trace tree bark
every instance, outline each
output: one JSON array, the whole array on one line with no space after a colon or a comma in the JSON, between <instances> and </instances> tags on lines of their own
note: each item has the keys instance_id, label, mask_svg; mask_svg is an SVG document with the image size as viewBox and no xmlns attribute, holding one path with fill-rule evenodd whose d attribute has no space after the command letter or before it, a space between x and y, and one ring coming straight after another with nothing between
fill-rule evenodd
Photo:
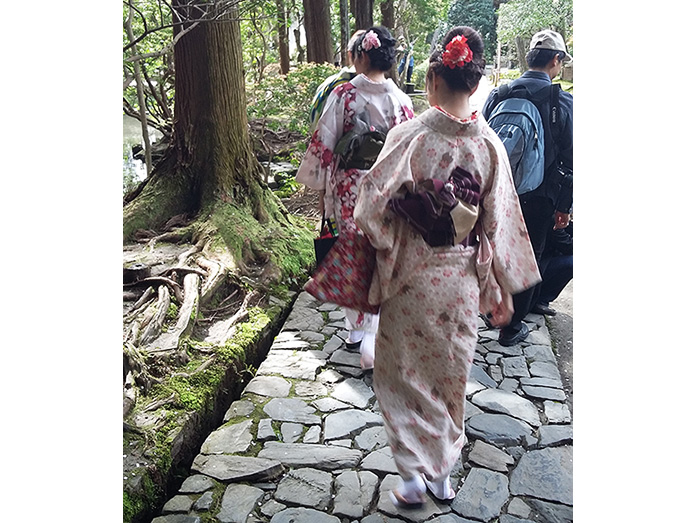
<instances>
[{"instance_id":1,"label":"tree bark","mask_svg":"<svg viewBox=\"0 0 697 523\"><path fill-rule=\"evenodd\" d=\"M348 0L339 0L340 14L340 36L341 62L343 66L348 66L348 61L347 46L350 39L350 34L349 11Z\"/></svg>"},{"instance_id":2,"label":"tree bark","mask_svg":"<svg viewBox=\"0 0 697 523\"><path fill-rule=\"evenodd\" d=\"M380 3L381 19L381 25L393 31L395 22L394 0L386 0Z\"/></svg>"},{"instance_id":3,"label":"tree bark","mask_svg":"<svg viewBox=\"0 0 697 523\"><path fill-rule=\"evenodd\" d=\"M354 8L353 12L356 22L356 30L363 29L367 29L373 25L373 8L374 0L354 0L353 4Z\"/></svg>"},{"instance_id":4,"label":"tree bark","mask_svg":"<svg viewBox=\"0 0 697 523\"><path fill-rule=\"evenodd\" d=\"M278 42L281 73L288 74L290 67L290 60L288 38L288 21L287 10L284 4L284 0L276 0L277 16L277 24Z\"/></svg>"},{"instance_id":5,"label":"tree bark","mask_svg":"<svg viewBox=\"0 0 697 523\"><path fill-rule=\"evenodd\" d=\"M303 0L304 12L304 22L307 44L307 61L318 63L333 63L330 11L329 0Z\"/></svg>"},{"instance_id":6,"label":"tree bark","mask_svg":"<svg viewBox=\"0 0 697 523\"><path fill-rule=\"evenodd\" d=\"M213 23L200 23L181 37L174 46L175 74L175 100L173 138L169 148L141 193L124 208L123 237L128 240L137 229L157 228L174 215L186 213L195 214L216 201L230 202L240 199L250 200L255 217L263 219L264 213L260 204L260 166L254 157L248 133L241 37L236 7ZM174 0L175 14L185 17L186 0ZM186 25L175 32L175 39L178 32L187 30Z\"/></svg>"},{"instance_id":7,"label":"tree bark","mask_svg":"<svg viewBox=\"0 0 697 523\"><path fill-rule=\"evenodd\" d=\"M516 52L518 61L518 66L521 73L522 73L528 70L527 63L525 59L526 54L526 50L525 45L522 38L517 36L515 39Z\"/></svg>"}]
</instances>

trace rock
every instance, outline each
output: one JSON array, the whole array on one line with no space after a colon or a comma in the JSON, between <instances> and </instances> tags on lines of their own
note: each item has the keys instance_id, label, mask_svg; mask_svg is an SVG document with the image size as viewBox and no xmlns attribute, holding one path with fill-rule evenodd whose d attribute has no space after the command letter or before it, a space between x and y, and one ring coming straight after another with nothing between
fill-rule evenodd
<instances>
[{"instance_id":1,"label":"rock","mask_svg":"<svg viewBox=\"0 0 697 523\"><path fill-rule=\"evenodd\" d=\"M224 416L223 422L226 422L234 418L239 417L244 417L248 416L253 412L255 407L253 403L247 400L239 400L232 403Z\"/></svg>"},{"instance_id":2,"label":"rock","mask_svg":"<svg viewBox=\"0 0 697 523\"><path fill-rule=\"evenodd\" d=\"M508 503L507 511L509 514L523 518L528 518L531 513L531 508L520 498L515 497Z\"/></svg>"},{"instance_id":3,"label":"rock","mask_svg":"<svg viewBox=\"0 0 697 523\"><path fill-rule=\"evenodd\" d=\"M318 369L327 363L324 359L318 358L316 354L311 354L312 351L279 350L271 348L266 359L260 366L256 375L273 375L277 374L287 378L295 379L314 380Z\"/></svg>"},{"instance_id":4,"label":"rock","mask_svg":"<svg viewBox=\"0 0 697 523\"><path fill-rule=\"evenodd\" d=\"M509 415L525 421L534 427L539 427L541 423L540 417L536 406L528 400L516 394L498 389L486 389L474 395L471 401L476 405L487 410Z\"/></svg>"},{"instance_id":5,"label":"rock","mask_svg":"<svg viewBox=\"0 0 697 523\"><path fill-rule=\"evenodd\" d=\"M550 336L548 331L546 327L531 331L527 338L526 338L525 342L531 345L542 345L551 346L551 341Z\"/></svg>"},{"instance_id":6,"label":"rock","mask_svg":"<svg viewBox=\"0 0 697 523\"><path fill-rule=\"evenodd\" d=\"M322 349L324 352L331 355L339 349L344 345L344 341L335 335L332 335L330 339L325 343Z\"/></svg>"},{"instance_id":7,"label":"rock","mask_svg":"<svg viewBox=\"0 0 697 523\"><path fill-rule=\"evenodd\" d=\"M502 345L497 342L499 341L491 341L486 344L487 350L493 352L501 354L505 356L519 356L523 354L523 351L520 345L518 344L508 347ZM495 337L498 338L498 332Z\"/></svg>"},{"instance_id":8,"label":"rock","mask_svg":"<svg viewBox=\"0 0 697 523\"><path fill-rule=\"evenodd\" d=\"M370 471L363 471L359 472L351 471L346 471L337 476L335 483L336 495L334 501L333 515L351 518L359 518L363 516L369 508L378 485L378 477Z\"/></svg>"},{"instance_id":9,"label":"rock","mask_svg":"<svg viewBox=\"0 0 697 523\"><path fill-rule=\"evenodd\" d=\"M173 514L171 515L161 516L153 519L151 523L201 523L200 517L196 516L190 516L179 514Z\"/></svg>"},{"instance_id":10,"label":"rock","mask_svg":"<svg viewBox=\"0 0 697 523\"><path fill-rule=\"evenodd\" d=\"M503 375L507 377L529 377L530 375L528 368L527 362L524 356L517 356L513 357L506 357L501 360Z\"/></svg>"},{"instance_id":11,"label":"rock","mask_svg":"<svg viewBox=\"0 0 697 523\"><path fill-rule=\"evenodd\" d=\"M520 518L512 515L504 514L499 519L499 523L535 523L534 521L527 519Z\"/></svg>"},{"instance_id":12,"label":"rock","mask_svg":"<svg viewBox=\"0 0 697 523\"><path fill-rule=\"evenodd\" d=\"M556 379L549 378L535 377L529 378L521 378L520 381L521 385L539 386L552 388L556 388L563 389L563 385L561 381Z\"/></svg>"},{"instance_id":13,"label":"rock","mask_svg":"<svg viewBox=\"0 0 697 523\"><path fill-rule=\"evenodd\" d=\"M294 423L290 423L286 422L281 424L281 431L282 441L285 443L293 443L299 439L303 432L304 426L300 424Z\"/></svg>"},{"instance_id":14,"label":"rock","mask_svg":"<svg viewBox=\"0 0 697 523\"><path fill-rule=\"evenodd\" d=\"M201 453L206 454L233 454L246 452L249 448L254 438L251 433L252 420L248 420L240 423L224 426L211 433L204 442L201 448Z\"/></svg>"},{"instance_id":15,"label":"rock","mask_svg":"<svg viewBox=\"0 0 697 523\"><path fill-rule=\"evenodd\" d=\"M572 478L572 447L564 446L531 451L524 454L510 476L511 488L511 493L515 495L528 496L569 505L573 505Z\"/></svg>"},{"instance_id":16,"label":"rock","mask_svg":"<svg viewBox=\"0 0 697 523\"><path fill-rule=\"evenodd\" d=\"M317 378L320 382L332 384L333 383L337 383L343 380L344 378L340 373L333 369L328 369L319 374Z\"/></svg>"},{"instance_id":17,"label":"rock","mask_svg":"<svg viewBox=\"0 0 697 523\"><path fill-rule=\"evenodd\" d=\"M321 418L314 414L315 410L302 400L294 398L274 398L265 405L263 410L274 420L281 421L293 422L310 425L321 424Z\"/></svg>"},{"instance_id":18,"label":"rock","mask_svg":"<svg viewBox=\"0 0 697 523\"><path fill-rule=\"evenodd\" d=\"M452 510L465 517L469 517L479 520L488 521L500 515L503 506L509 498L508 478L502 474L479 468L472 468L452 503Z\"/></svg>"},{"instance_id":19,"label":"rock","mask_svg":"<svg viewBox=\"0 0 697 523\"><path fill-rule=\"evenodd\" d=\"M183 483L179 490L180 493L200 493L213 488L215 484L211 478L207 476L199 474L195 474L187 478Z\"/></svg>"},{"instance_id":20,"label":"rock","mask_svg":"<svg viewBox=\"0 0 697 523\"><path fill-rule=\"evenodd\" d=\"M250 457L227 455L207 455L199 454L194 460L192 466L192 470L219 480L224 481L262 480L272 478L278 475L282 472L282 465L279 460Z\"/></svg>"},{"instance_id":21,"label":"rock","mask_svg":"<svg viewBox=\"0 0 697 523\"><path fill-rule=\"evenodd\" d=\"M541 447L553 446L563 444L573 444L572 426L568 425L547 425L540 427L540 438L538 444Z\"/></svg>"},{"instance_id":22,"label":"rock","mask_svg":"<svg viewBox=\"0 0 697 523\"><path fill-rule=\"evenodd\" d=\"M497 388L497 382L492 379L482 368L477 365L473 365L472 364L468 380L474 380L486 387L493 388Z\"/></svg>"},{"instance_id":23,"label":"rock","mask_svg":"<svg viewBox=\"0 0 697 523\"><path fill-rule=\"evenodd\" d=\"M272 420L269 418L264 418L259 420L257 435L257 440L260 441L276 440L277 436L273 428L272 424Z\"/></svg>"},{"instance_id":24,"label":"rock","mask_svg":"<svg viewBox=\"0 0 697 523\"><path fill-rule=\"evenodd\" d=\"M231 484L226 489L223 495L220 509L217 515L217 519L222 523L246 523L248 515L255 509L257 503L263 495L263 491L255 487L239 484Z\"/></svg>"},{"instance_id":25,"label":"rock","mask_svg":"<svg viewBox=\"0 0 697 523\"><path fill-rule=\"evenodd\" d=\"M498 389L508 392L514 392L518 389L519 385L519 381L514 378L504 378L504 380L498 385Z\"/></svg>"},{"instance_id":26,"label":"rock","mask_svg":"<svg viewBox=\"0 0 697 523\"><path fill-rule=\"evenodd\" d=\"M193 499L186 495L176 495L168 501L163 507L162 512L163 514L180 513L188 513L194 503Z\"/></svg>"},{"instance_id":27,"label":"rock","mask_svg":"<svg viewBox=\"0 0 697 523\"><path fill-rule=\"evenodd\" d=\"M401 481L399 475L387 475L380 485L379 490L378 510L390 516L398 516L410 522L417 523L423 522L436 515L447 513L451 509L445 504L436 504L429 495L425 495L425 503L420 509L403 509L395 507L389 496L389 492L399 487Z\"/></svg>"},{"instance_id":28,"label":"rock","mask_svg":"<svg viewBox=\"0 0 697 523\"><path fill-rule=\"evenodd\" d=\"M344 403L332 398L321 398L317 400L312 402L311 405L322 412L332 412L336 410L340 410L350 408L351 405Z\"/></svg>"},{"instance_id":29,"label":"rock","mask_svg":"<svg viewBox=\"0 0 697 523\"><path fill-rule=\"evenodd\" d=\"M549 423L571 423L571 414L568 406L564 404L552 401L544 401L545 416L547 417Z\"/></svg>"},{"instance_id":30,"label":"rock","mask_svg":"<svg viewBox=\"0 0 697 523\"><path fill-rule=\"evenodd\" d=\"M532 428L524 422L504 414L495 414L483 413L471 417L466 423L466 433L476 438L495 444L508 446L522 443L526 437L532 434Z\"/></svg>"},{"instance_id":31,"label":"rock","mask_svg":"<svg viewBox=\"0 0 697 523\"><path fill-rule=\"evenodd\" d=\"M316 381L302 381L295 384L294 391L297 396L307 397L311 397L326 396L328 392L327 387L321 383Z\"/></svg>"},{"instance_id":32,"label":"rock","mask_svg":"<svg viewBox=\"0 0 697 523\"><path fill-rule=\"evenodd\" d=\"M332 363L336 365L340 365L360 368L360 353L355 352L351 352L341 349L332 353L329 359L330 363Z\"/></svg>"},{"instance_id":33,"label":"rock","mask_svg":"<svg viewBox=\"0 0 697 523\"><path fill-rule=\"evenodd\" d=\"M463 518L455 514L447 514L439 516L435 519L429 520L429 523L481 523L474 520L468 519Z\"/></svg>"},{"instance_id":34,"label":"rock","mask_svg":"<svg viewBox=\"0 0 697 523\"><path fill-rule=\"evenodd\" d=\"M483 467L499 472L508 473L508 465L513 465L515 462L514 458L505 452L487 443L477 440L474 445L468 456L468 461L472 462Z\"/></svg>"},{"instance_id":35,"label":"rock","mask_svg":"<svg viewBox=\"0 0 697 523\"><path fill-rule=\"evenodd\" d=\"M254 393L262 396L277 397L287 397L290 391L291 383L284 379L276 376L257 376L252 379L244 389L243 394L248 393Z\"/></svg>"},{"instance_id":36,"label":"rock","mask_svg":"<svg viewBox=\"0 0 697 523\"><path fill-rule=\"evenodd\" d=\"M316 510L307 508L298 507L296 508L289 508L277 513L271 518L270 523L341 523L341 519Z\"/></svg>"},{"instance_id":37,"label":"rock","mask_svg":"<svg viewBox=\"0 0 697 523\"><path fill-rule=\"evenodd\" d=\"M388 443L386 431L383 426L374 426L376 427L371 427L364 430L354 439L359 448L365 451L371 451L375 449L385 447Z\"/></svg>"},{"instance_id":38,"label":"rock","mask_svg":"<svg viewBox=\"0 0 697 523\"><path fill-rule=\"evenodd\" d=\"M308 430L303 438L303 443L314 444L320 442L321 432L321 428L318 426L311 426Z\"/></svg>"},{"instance_id":39,"label":"rock","mask_svg":"<svg viewBox=\"0 0 697 523\"><path fill-rule=\"evenodd\" d=\"M324 436L325 440L339 439L348 436L357 431L370 426L382 425L383 421L380 415L367 411L352 409L330 414L324 419Z\"/></svg>"},{"instance_id":40,"label":"rock","mask_svg":"<svg viewBox=\"0 0 697 523\"><path fill-rule=\"evenodd\" d=\"M257 457L276 461L291 467L311 466L323 470L332 470L344 468L352 468L357 466L362 456L361 451L352 449L314 444L267 442L264 447L259 453Z\"/></svg>"},{"instance_id":41,"label":"rock","mask_svg":"<svg viewBox=\"0 0 697 523\"><path fill-rule=\"evenodd\" d=\"M529 397L538 399L563 401L566 399L566 395L564 391L559 389L543 387L538 387L525 385L521 385L521 388L524 394Z\"/></svg>"},{"instance_id":42,"label":"rock","mask_svg":"<svg viewBox=\"0 0 697 523\"><path fill-rule=\"evenodd\" d=\"M286 505L280 503L275 500L271 499L263 505L260 510L262 514L268 517L271 517L277 513L285 509Z\"/></svg>"},{"instance_id":43,"label":"rock","mask_svg":"<svg viewBox=\"0 0 697 523\"><path fill-rule=\"evenodd\" d=\"M320 344L324 342L325 338L324 336L318 332L308 331L302 331L299 335L300 339L308 342L312 346L316 347Z\"/></svg>"},{"instance_id":44,"label":"rock","mask_svg":"<svg viewBox=\"0 0 697 523\"><path fill-rule=\"evenodd\" d=\"M311 468L302 468L295 470L291 470L279 483L274 496L277 501L289 503L293 505L299 505L316 508L320 510L325 510L329 505L332 495L331 489L333 480L332 474Z\"/></svg>"},{"instance_id":45,"label":"rock","mask_svg":"<svg viewBox=\"0 0 697 523\"><path fill-rule=\"evenodd\" d=\"M538 361L539 362L549 362L555 364L557 363L556 358L552 350L550 345L532 345L524 348L524 352L525 356L532 362Z\"/></svg>"},{"instance_id":46,"label":"rock","mask_svg":"<svg viewBox=\"0 0 697 523\"><path fill-rule=\"evenodd\" d=\"M360 409L363 409L367 407L371 399L375 397L374 393L361 379L349 378L337 385L331 395L334 398L354 406Z\"/></svg>"},{"instance_id":47,"label":"rock","mask_svg":"<svg viewBox=\"0 0 697 523\"><path fill-rule=\"evenodd\" d=\"M535 511L542 517L542 521L553 523L573 523L573 511L572 507L530 498L526 499Z\"/></svg>"},{"instance_id":48,"label":"rock","mask_svg":"<svg viewBox=\"0 0 697 523\"><path fill-rule=\"evenodd\" d=\"M529 368L531 376L535 377L539 377L553 379L561 382L561 376L559 371L556 365L552 363L546 362L534 362L530 364Z\"/></svg>"},{"instance_id":49,"label":"rock","mask_svg":"<svg viewBox=\"0 0 697 523\"><path fill-rule=\"evenodd\" d=\"M204 493L193 505L193 509L197 511L209 511L213 503L213 493L209 491Z\"/></svg>"},{"instance_id":50,"label":"rock","mask_svg":"<svg viewBox=\"0 0 697 523\"><path fill-rule=\"evenodd\" d=\"M361 463L361 467L362 469L375 471L379 473L397 474L398 472L391 449L389 446L387 446L372 452L365 457Z\"/></svg>"}]
</instances>

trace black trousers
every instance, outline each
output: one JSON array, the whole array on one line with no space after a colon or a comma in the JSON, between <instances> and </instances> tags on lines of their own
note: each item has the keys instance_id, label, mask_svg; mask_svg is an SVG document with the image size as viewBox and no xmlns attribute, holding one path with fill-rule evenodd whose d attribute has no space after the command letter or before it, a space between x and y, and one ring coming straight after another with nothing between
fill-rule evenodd
<instances>
[{"instance_id":1,"label":"black trousers","mask_svg":"<svg viewBox=\"0 0 697 523\"><path fill-rule=\"evenodd\" d=\"M537 196L520 195L519 199L522 212L540 272L544 271L541 265L543 252L545 247L548 234L554 225L554 205L548 198ZM522 326L522 321L536 302L539 295L541 285L539 284L533 287L513 296L514 312L510 324L502 330L508 332L517 332Z\"/></svg>"}]
</instances>

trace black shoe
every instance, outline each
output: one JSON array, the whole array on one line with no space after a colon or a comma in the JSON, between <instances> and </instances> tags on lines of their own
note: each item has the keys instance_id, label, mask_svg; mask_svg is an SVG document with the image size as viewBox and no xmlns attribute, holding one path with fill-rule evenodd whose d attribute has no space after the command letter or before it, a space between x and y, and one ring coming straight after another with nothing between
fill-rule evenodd
<instances>
[{"instance_id":1,"label":"black shoe","mask_svg":"<svg viewBox=\"0 0 697 523\"><path fill-rule=\"evenodd\" d=\"M499 335L498 343L503 346L511 346L516 344L526 339L529 334L529 329L525 323L522 323L521 329L516 332L509 332L505 329L502 329Z\"/></svg>"},{"instance_id":2,"label":"black shoe","mask_svg":"<svg viewBox=\"0 0 697 523\"><path fill-rule=\"evenodd\" d=\"M536 304L531 310L531 312L538 314L549 316L553 316L557 314L556 310L546 305L540 304Z\"/></svg>"},{"instance_id":3,"label":"black shoe","mask_svg":"<svg viewBox=\"0 0 697 523\"><path fill-rule=\"evenodd\" d=\"M347 342L345 342L346 350L352 352L359 352L361 346L362 340L360 341L351 343Z\"/></svg>"}]
</instances>

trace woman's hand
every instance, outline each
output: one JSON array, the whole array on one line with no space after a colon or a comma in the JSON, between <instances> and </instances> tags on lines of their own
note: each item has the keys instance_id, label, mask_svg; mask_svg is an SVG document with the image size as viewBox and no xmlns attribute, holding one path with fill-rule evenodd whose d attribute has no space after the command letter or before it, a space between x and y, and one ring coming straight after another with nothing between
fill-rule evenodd
<instances>
[{"instance_id":1,"label":"woman's hand","mask_svg":"<svg viewBox=\"0 0 697 523\"><path fill-rule=\"evenodd\" d=\"M503 327L509 324L511 320L514 311L512 297L510 294L502 290L502 301L496 305L496 307L489 313L489 322L495 327Z\"/></svg>"}]
</instances>

